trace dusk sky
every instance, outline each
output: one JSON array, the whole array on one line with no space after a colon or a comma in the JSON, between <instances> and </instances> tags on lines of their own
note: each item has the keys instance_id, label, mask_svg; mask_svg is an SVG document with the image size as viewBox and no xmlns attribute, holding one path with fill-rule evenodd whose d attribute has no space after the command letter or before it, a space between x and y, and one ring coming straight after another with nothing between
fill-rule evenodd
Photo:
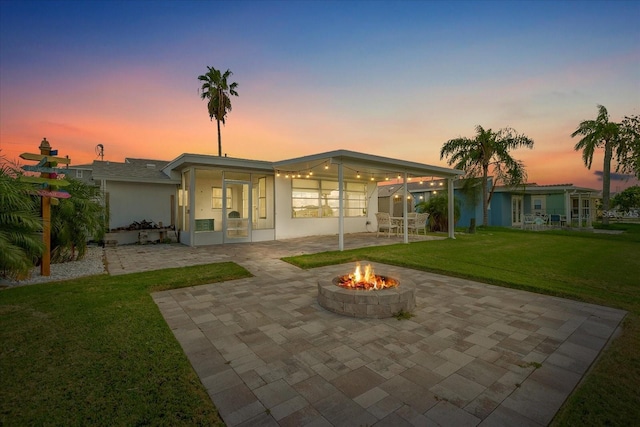
<instances>
[{"instance_id":1,"label":"dusk sky","mask_svg":"<svg viewBox=\"0 0 640 427\"><path fill-rule=\"evenodd\" d=\"M515 150L511 155L525 162L530 182L541 184L571 183L600 190L601 152L588 170L573 147L579 139L569 137L582 120L597 118L597 104L605 105L613 122L640 112L640 1L351 1L214 2L200 1L0 1L0 154L16 160L21 152L36 152L43 136L75 165L95 161L97 144L103 144L105 160L123 162L125 157L171 160L184 152L217 155L216 122L210 122L205 101L200 99L198 75L206 73L208 66L233 72L231 79L240 85L222 133L223 152L232 157L274 161L342 149L447 167L439 152L446 140L462 136L474 137L476 124L496 130L509 126L535 140L534 150ZM610 190L626 188L631 182L614 180Z\"/></svg>"}]
</instances>

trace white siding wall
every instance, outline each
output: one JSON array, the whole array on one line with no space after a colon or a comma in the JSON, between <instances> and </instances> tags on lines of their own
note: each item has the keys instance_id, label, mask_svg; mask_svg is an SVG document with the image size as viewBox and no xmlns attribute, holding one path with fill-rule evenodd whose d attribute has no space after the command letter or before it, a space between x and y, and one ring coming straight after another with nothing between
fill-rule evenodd
<instances>
[{"instance_id":1,"label":"white siding wall","mask_svg":"<svg viewBox=\"0 0 640 427\"><path fill-rule=\"evenodd\" d=\"M169 226L171 221L171 195L177 195L177 186L168 184L153 184L118 182L109 181L106 185L106 190L109 194L110 218L109 228L126 227L135 221L147 220L157 223L162 222L164 226Z\"/></svg>"},{"instance_id":2,"label":"white siding wall","mask_svg":"<svg viewBox=\"0 0 640 427\"><path fill-rule=\"evenodd\" d=\"M338 235L338 218L292 218L291 187L292 180L280 177L275 179L276 185L276 239L284 239L320 235ZM368 189L369 203L366 217L348 217L344 219L344 234L350 233L363 232L375 230L375 214L378 209L378 202L377 187L375 183L368 185ZM367 226L367 220L372 224Z\"/></svg>"}]
</instances>

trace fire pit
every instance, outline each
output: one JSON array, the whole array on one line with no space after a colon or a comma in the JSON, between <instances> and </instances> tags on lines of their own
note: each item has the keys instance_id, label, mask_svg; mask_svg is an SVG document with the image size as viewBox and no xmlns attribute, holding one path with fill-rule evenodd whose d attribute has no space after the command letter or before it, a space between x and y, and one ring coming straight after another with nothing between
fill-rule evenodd
<instances>
[{"instance_id":1,"label":"fire pit","mask_svg":"<svg viewBox=\"0 0 640 427\"><path fill-rule=\"evenodd\" d=\"M369 318L388 318L401 311L411 311L415 306L415 283L406 279L400 284L399 280L386 276L376 275L370 265L366 266L363 273L358 263L354 273L336 277L331 280L318 279L318 303L326 309L335 313L354 317Z\"/></svg>"}]
</instances>

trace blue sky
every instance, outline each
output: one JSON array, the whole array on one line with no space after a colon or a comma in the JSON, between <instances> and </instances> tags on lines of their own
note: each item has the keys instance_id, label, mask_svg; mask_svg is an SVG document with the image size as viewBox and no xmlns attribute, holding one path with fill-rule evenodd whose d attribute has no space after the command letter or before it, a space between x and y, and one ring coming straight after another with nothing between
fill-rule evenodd
<instances>
[{"instance_id":1,"label":"blue sky","mask_svg":"<svg viewBox=\"0 0 640 427\"><path fill-rule=\"evenodd\" d=\"M94 146L104 144L106 159L121 161L126 157L171 159L183 152L217 154L215 123L210 123L204 101L199 99L197 78L209 66L232 70L239 92L223 130L223 149L229 156L267 160L280 160L339 148L445 166L438 152L447 139L474 135L475 125L496 129L511 127L535 140L534 150L518 150L512 154L526 163L530 181L546 184L573 183L599 189L600 156L588 171L569 136L582 120L596 118L598 103L606 106L614 122L640 111L640 1L356 1L348 2L294 1L273 2L139 1L1 1L0 6L0 150L11 158L37 147L43 136L76 164L95 160Z\"/></svg>"}]
</instances>

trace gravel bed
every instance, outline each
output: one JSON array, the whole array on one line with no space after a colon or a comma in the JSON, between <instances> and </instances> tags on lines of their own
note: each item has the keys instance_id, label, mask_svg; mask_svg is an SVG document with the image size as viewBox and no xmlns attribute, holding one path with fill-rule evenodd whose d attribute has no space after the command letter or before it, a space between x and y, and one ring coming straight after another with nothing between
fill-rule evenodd
<instances>
[{"instance_id":1,"label":"gravel bed","mask_svg":"<svg viewBox=\"0 0 640 427\"><path fill-rule=\"evenodd\" d=\"M81 260L50 265L50 276L40 276L40 267L33 268L30 279L19 281L13 281L4 279L0 279L0 286L13 287L41 283L64 280L93 275L104 274L106 271L103 258L103 248L95 246L89 246L85 255Z\"/></svg>"}]
</instances>

